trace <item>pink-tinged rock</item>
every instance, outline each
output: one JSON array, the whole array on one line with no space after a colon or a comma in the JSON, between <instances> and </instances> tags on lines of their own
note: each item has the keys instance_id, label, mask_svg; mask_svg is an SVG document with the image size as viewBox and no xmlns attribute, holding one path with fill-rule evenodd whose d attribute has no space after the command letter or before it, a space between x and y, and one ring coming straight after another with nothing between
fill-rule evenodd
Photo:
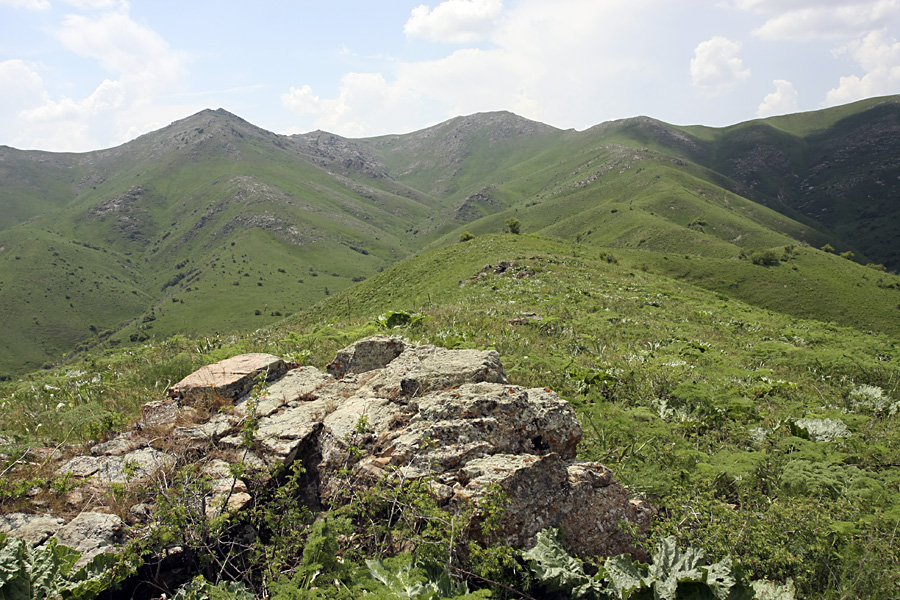
<instances>
[{"instance_id":1,"label":"pink-tinged rock","mask_svg":"<svg viewBox=\"0 0 900 600\"><path fill-rule=\"evenodd\" d=\"M217 394L230 400L235 400L249 393L261 376L266 381L271 381L283 376L288 368L283 360L270 354L258 353L250 353L236 356L213 364L202 367L173 386L168 391L168 396L177 400L188 399Z\"/></svg>"},{"instance_id":2,"label":"pink-tinged rock","mask_svg":"<svg viewBox=\"0 0 900 600\"><path fill-rule=\"evenodd\" d=\"M569 464L565 499L562 503L567 509L561 513L557 527L568 535L565 545L569 552L585 556L593 554L600 554L609 556L636 552L632 539L620 525L627 523L637 527L640 532L646 531L655 512L648 503L630 499L627 489L617 483L612 472L602 465L592 462L577 462ZM638 553L639 559L648 559Z\"/></svg>"}]
</instances>

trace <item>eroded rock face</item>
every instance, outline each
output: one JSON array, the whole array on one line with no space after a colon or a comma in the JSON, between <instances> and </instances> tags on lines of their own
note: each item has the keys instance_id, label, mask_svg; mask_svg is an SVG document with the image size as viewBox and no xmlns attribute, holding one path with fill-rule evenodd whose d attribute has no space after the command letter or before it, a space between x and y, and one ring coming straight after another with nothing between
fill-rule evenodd
<instances>
[{"instance_id":1,"label":"eroded rock face","mask_svg":"<svg viewBox=\"0 0 900 600\"><path fill-rule=\"evenodd\" d=\"M76 569L85 565L98 554L115 552L125 540L125 524L117 515L93 512L82 512L66 523L61 518L39 515L16 513L0 516L0 532L22 539L31 547L43 547L54 537L58 544L70 547L80 552L81 556L75 565Z\"/></svg>"},{"instance_id":2,"label":"eroded rock face","mask_svg":"<svg viewBox=\"0 0 900 600\"><path fill-rule=\"evenodd\" d=\"M317 511L346 502L348 473L357 485L366 485L382 478L427 479L439 503L453 509L475 509L471 537L478 538L481 505L501 492L507 504L498 535L505 543L524 548L534 545L537 532L550 526L563 529L569 550L584 555L613 555L636 550L621 523L630 522L639 530L647 527L652 508L633 500L605 466L574 460L582 432L572 407L549 389L510 386L497 352L410 345L397 337L378 336L360 341L340 351L324 372L310 366L287 369L285 363L272 355L244 355L204 367L171 388L166 400L148 403L135 429L92 448L90 455L74 457L58 468L94 493L112 485L163 487L178 469L190 464L206 480L206 516L241 510L252 499L250 487L266 480L276 469L300 460L307 471L304 502ZM25 518L0 522L0 530L28 536L41 544L52 534L92 553L90 543L79 541L80 521L45 518L41 521ZM121 536L121 524L94 527L106 541ZM134 521L152 521L152 506L142 504ZM234 399L210 408L198 398ZM266 377L272 381L268 387L252 388Z\"/></svg>"}]
</instances>

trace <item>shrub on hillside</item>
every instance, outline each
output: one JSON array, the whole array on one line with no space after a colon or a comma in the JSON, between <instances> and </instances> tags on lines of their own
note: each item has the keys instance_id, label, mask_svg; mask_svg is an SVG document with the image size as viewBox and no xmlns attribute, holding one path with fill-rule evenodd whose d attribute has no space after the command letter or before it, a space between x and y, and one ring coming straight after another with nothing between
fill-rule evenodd
<instances>
[{"instance_id":1,"label":"shrub on hillside","mask_svg":"<svg viewBox=\"0 0 900 600\"><path fill-rule=\"evenodd\" d=\"M759 248L750 253L750 259L753 264L764 266L776 266L780 264L781 257L775 249L769 248Z\"/></svg>"}]
</instances>

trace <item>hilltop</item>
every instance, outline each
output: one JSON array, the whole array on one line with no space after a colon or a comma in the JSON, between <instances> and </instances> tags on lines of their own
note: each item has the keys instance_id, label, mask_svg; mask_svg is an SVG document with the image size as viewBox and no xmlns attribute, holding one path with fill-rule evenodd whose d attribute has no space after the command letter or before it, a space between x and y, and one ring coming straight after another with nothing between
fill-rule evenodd
<instances>
[{"instance_id":1,"label":"hilltop","mask_svg":"<svg viewBox=\"0 0 900 600\"><path fill-rule=\"evenodd\" d=\"M788 584L801 598L893 598L900 575L900 554L891 542L900 511L896 457L900 444L900 367L897 337L764 309L648 268L644 251L599 249L587 244L529 234L491 234L421 252L277 324L241 334L193 338L181 335L127 349L93 353L60 368L34 373L2 387L5 406L0 426L8 442L9 469L0 500L4 512L30 511L35 506L68 506L76 481L46 467L51 460L13 462L21 455L90 455L90 461L123 461L122 456L107 457L121 439L148 436L168 452L184 452L185 470L167 481L198 481L191 465L222 454L192 454L153 426L130 428L133 419L169 414L181 434L197 435L191 415L239 425L247 435L263 434L258 453L272 444L287 451L302 438L295 426L267 438L272 404L262 395L257 420L241 418L254 402L195 404L181 417L166 412L165 390L201 366L249 352L265 352L327 373L350 367L350 355L338 349L373 334L388 333L434 352L463 348L500 357L509 383L500 387L504 399L520 386L558 395L573 409L584 432L576 459L603 463L632 494L656 509L646 550L674 535L679 548L700 547L714 560L739 561L746 577ZM432 525L454 521L432 507L435 495L386 476L369 494L355 494L348 508L315 515L300 501L309 490L288 475L274 489L260 484L238 490L257 510L206 526L191 517L198 488L169 487L170 511L155 509L150 522L180 533L179 544L195 553L197 570L215 584L233 579L288 596L293 585L301 589L324 528L334 526L328 552L343 561L320 564L323 580L349 583L365 560L410 550L419 561L443 561L457 539L452 528ZM340 472L353 480L385 450L375 403L363 407L341 392L329 405L303 387L290 407L328 416L345 427L352 461ZM497 581L538 598L548 594L532 564L497 540L488 553L474 549L457 557L470 586L504 594ZM78 496L134 525L147 517L147 498L131 488L114 488L107 495ZM872 270L812 248L800 248L779 266L756 265L747 259L730 262L762 271L805 272L818 257L865 272ZM394 387L415 395L420 362L399 364ZM399 526L409 544L371 551L370 540ZM247 531L257 532L251 555L235 554L233 531ZM168 538L150 538L140 549L149 560ZM413 402L390 388L378 402ZM321 466L315 455L304 455L298 465L314 471ZM245 433L211 440L241 446ZM352 376L339 391L369 380L368 375ZM362 410L367 419L342 419L344 410ZM896 285L899 277L878 272L887 284ZM455 387L448 396L458 398L467 390ZM447 449L440 441L433 451L443 456ZM387 429L406 427L402 418Z\"/></svg>"},{"instance_id":2,"label":"hilltop","mask_svg":"<svg viewBox=\"0 0 900 600\"><path fill-rule=\"evenodd\" d=\"M685 279L716 292L796 315L897 334L897 290L890 276L862 265L898 269L898 98L890 97L804 114L754 121L725 128L677 127L644 116L603 124L581 132L561 130L505 112L470 115L409 134L354 140L323 132L286 136L265 131L224 110L206 110L116 148L79 155L0 149L0 310L4 315L6 345L0 355L0 377L11 377L89 348L132 345L177 334L214 335L267 326L331 296L419 251L454 243L464 231L477 235L504 230L506 219L518 218L524 231L637 254L642 269ZM750 259L762 248L787 258L762 269ZM828 245L846 258L813 250Z\"/></svg>"}]
</instances>

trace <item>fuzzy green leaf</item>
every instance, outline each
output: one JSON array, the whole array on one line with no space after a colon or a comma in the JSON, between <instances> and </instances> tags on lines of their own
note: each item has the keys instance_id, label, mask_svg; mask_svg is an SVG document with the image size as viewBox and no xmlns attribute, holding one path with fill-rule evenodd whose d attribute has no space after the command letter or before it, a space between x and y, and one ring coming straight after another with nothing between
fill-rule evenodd
<instances>
[{"instance_id":1,"label":"fuzzy green leaf","mask_svg":"<svg viewBox=\"0 0 900 600\"><path fill-rule=\"evenodd\" d=\"M586 574L581 563L567 553L558 540L558 532L554 530L543 530L537 534L537 542L536 546L522 555L528 560L538 578L548 590L566 593L573 598L598 598L603 597L603 586L600 580L591 577Z\"/></svg>"},{"instance_id":2,"label":"fuzzy green leaf","mask_svg":"<svg viewBox=\"0 0 900 600\"><path fill-rule=\"evenodd\" d=\"M795 600L795 591L793 581L789 579L786 584L782 585L766 580L760 580L751 582L750 586L755 593L755 597L759 600Z\"/></svg>"},{"instance_id":3,"label":"fuzzy green leaf","mask_svg":"<svg viewBox=\"0 0 900 600\"><path fill-rule=\"evenodd\" d=\"M707 585L717 600L748 600L752 597L743 586L738 585L740 577L735 571L732 559L729 556L720 561L701 569L705 571L705 580Z\"/></svg>"},{"instance_id":4,"label":"fuzzy green leaf","mask_svg":"<svg viewBox=\"0 0 900 600\"><path fill-rule=\"evenodd\" d=\"M628 555L619 555L619 556L608 558L605 562L604 567L607 576L621 599L626 600L636 591L642 589L644 585L645 572L632 562Z\"/></svg>"},{"instance_id":5,"label":"fuzzy green leaf","mask_svg":"<svg viewBox=\"0 0 900 600\"><path fill-rule=\"evenodd\" d=\"M410 599L427 598L431 596L425 596L425 589L420 579L415 576L413 558L408 554L397 556L394 560L387 559L391 564L387 566L383 560L366 560L366 564L373 579L379 582L399 598Z\"/></svg>"},{"instance_id":6,"label":"fuzzy green leaf","mask_svg":"<svg viewBox=\"0 0 900 600\"><path fill-rule=\"evenodd\" d=\"M656 597L662 600L675 600L679 583L685 582L704 582L704 573L700 568L706 556L702 549L689 548L683 552L679 550L673 537L667 537L660 542L653 557L653 562L648 570L648 580L654 587Z\"/></svg>"},{"instance_id":7,"label":"fuzzy green leaf","mask_svg":"<svg viewBox=\"0 0 900 600\"><path fill-rule=\"evenodd\" d=\"M0 541L4 545L0 549L0 600L23 600L48 598L83 599L92 599L118 581L116 567L121 559L118 555L102 554L95 557L85 566L73 572L73 568L81 555L76 550L60 545L52 538L46 546L30 549L24 541L12 538L5 538Z\"/></svg>"}]
</instances>

